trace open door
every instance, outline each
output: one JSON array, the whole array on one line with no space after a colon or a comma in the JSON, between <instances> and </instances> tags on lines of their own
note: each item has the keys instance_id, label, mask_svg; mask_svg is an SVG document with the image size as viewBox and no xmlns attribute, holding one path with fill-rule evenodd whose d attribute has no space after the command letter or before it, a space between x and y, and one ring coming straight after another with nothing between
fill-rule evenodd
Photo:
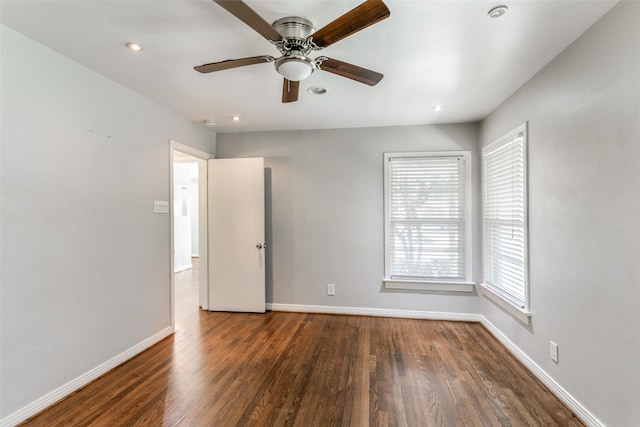
<instances>
[{"instance_id":1,"label":"open door","mask_svg":"<svg viewBox=\"0 0 640 427\"><path fill-rule=\"evenodd\" d=\"M209 277L209 311L228 311L264 313L266 304L265 293L265 265L264 158L243 158L241 159L213 159L208 161Z\"/></svg>"}]
</instances>

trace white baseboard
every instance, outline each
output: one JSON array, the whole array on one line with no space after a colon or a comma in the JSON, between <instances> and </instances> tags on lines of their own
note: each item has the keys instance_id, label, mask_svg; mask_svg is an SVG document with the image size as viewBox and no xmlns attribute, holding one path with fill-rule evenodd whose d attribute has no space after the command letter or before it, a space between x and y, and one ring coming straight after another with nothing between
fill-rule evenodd
<instances>
[{"instance_id":1,"label":"white baseboard","mask_svg":"<svg viewBox=\"0 0 640 427\"><path fill-rule=\"evenodd\" d=\"M6 417L0 421L0 427L12 427L35 415L65 397L96 379L107 372L132 358L173 333L174 331L173 327L168 327L102 364L58 388Z\"/></svg>"},{"instance_id":2,"label":"white baseboard","mask_svg":"<svg viewBox=\"0 0 640 427\"><path fill-rule=\"evenodd\" d=\"M604 427L605 425L600 421L548 374L496 327L482 315L481 324L497 339L518 359L541 381L565 404L588 426L593 427Z\"/></svg>"},{"instance_id":3,"label":"white baseboard","mask_svg":"<svg viewBox=\"0 0 640 427\"><path fill-rule=\"evenodd\" d=\"M292 304L268 303L266 305L267 310L293 312L313 313L336 314L355 315L385 317L410 318L436 320L463 321L480 322L482 316L478 314L439 312L410 310L388 309L369 308L353 307L329 306L306 305Z\"/></svg>"}]
</instances>

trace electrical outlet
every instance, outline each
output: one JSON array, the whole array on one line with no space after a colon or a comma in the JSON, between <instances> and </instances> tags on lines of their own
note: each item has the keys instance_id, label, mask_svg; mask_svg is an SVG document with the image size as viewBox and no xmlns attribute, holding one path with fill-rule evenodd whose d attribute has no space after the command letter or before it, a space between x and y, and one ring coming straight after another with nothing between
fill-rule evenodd
<instances>
[{"instance_id":1,"label":"electrical outlet","mask_svg":"<svg viewBox=\"0 0 640 427\"><path fill-rule=\"evenodd\" d=\"M558 363L558 346L555 342L551 341L550 342L550 357L554 362Z\"/></svg>"},{"instance_id":2,"label":"electrical outlet","mask_svg":"<svg viewBox=\"0 0 640 427\"><path fill-rule=\"evenodd\" d=\"M335 295L335 284L328 284L327 287L327 294L331 296Z\"/></svg>"}]
</instances>

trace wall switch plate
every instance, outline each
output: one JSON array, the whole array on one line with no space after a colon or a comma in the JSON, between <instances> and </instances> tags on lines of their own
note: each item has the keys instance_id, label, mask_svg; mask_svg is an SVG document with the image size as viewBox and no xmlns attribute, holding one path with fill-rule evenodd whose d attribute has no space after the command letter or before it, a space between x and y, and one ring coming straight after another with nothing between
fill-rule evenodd
<instances>
[{"instance_id":1,"label":"wall switch plate","mask_svg":"<svg viewBox=\"0 0 640 427\"><path fill-rule=\"evenodd\" d=\"M332 296L335 295L335 284L328 284L327 287L327 294Z\"/></svg>"},{"instance_id":2,"label":"wall switch plate","mask_svg":"<svg viewBox=\"0 0 640 427\"><path fill-rule=\"evenodd\" d=\"M169 203L168 201L154 200L154 213L169 213Z\"/></svg>"},{"instance_id":3,"label":"wall switch plate","mask_svg":"<svg viewBox=\"0 0 640 427\"><path fill-rule=\"evenodd\" d=\"M550 357L554 362L558 363L558 346L555 342L551 341L550 342Z\"/></svg>"}]
</instances>

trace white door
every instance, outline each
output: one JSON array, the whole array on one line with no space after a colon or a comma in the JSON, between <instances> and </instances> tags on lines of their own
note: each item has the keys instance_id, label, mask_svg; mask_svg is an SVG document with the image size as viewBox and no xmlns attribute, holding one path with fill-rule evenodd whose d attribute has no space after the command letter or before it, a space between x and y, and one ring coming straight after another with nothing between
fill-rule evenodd
<instances>
[{"instance_id":1,"label":"white door","mask_svg":"<svg viewBox=\"0 0 640 427\"><path fill-rule=\"evenodd\" d=\"M265 248L264 215L264 158L245 158L243 159L218 159L208 160L208 208L209 230L209 311L265 312Z\"/></svg>"}]
</instances>

